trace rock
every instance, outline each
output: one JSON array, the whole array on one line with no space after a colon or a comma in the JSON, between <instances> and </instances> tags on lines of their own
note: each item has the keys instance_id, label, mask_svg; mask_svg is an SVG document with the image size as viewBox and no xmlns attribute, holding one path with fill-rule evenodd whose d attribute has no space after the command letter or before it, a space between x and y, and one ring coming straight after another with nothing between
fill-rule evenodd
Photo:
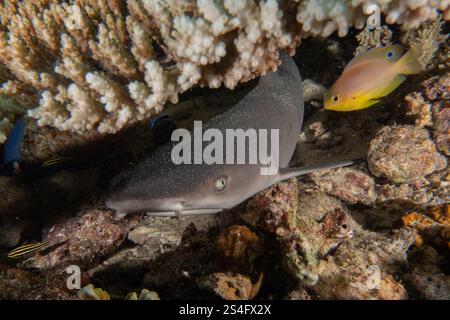
<instances>
[{"instance_id":1,"label":"rock","mask_svg":"<svg viewBox=\"0 0 450 320\"><path fill-rule=\"evenodd\" d=\"M67 273L62 269L51 270L53 272L45 273L33 272L18 268L6 267L0 264L0 299L5 300L25 300L29 299L36 300L45 300L49 299L62 300L60 299L69 300L76 299L76 292L71 292L66 286Z\"/></svg>"},{"instance_id":2,"label":"rock","mask_svg":"<svg viewBox=\"0 0 450 320\"><path fill-rule=\"evenodd\" d=\"M0 192L1 196L0 207L0 247L5 247L9 248L18 245L21 239L23 231L31 224L32 203L33 197L32 193L22 185L14 181L8 177L0 177Z\"/></svg>"},{"instance_id":3,"label":"rock","mask_svg":"<svg viewBox=\"0 0 450 320\"><path fill-rule=\"evenodd\" d=\"M213 242L207 235L209 230L200 231L189 224L183 235L182 241L176 249L162 254L150 264L150 271L145 275L144 285L159 288L158 292L179 283L183 283L192 291L186 293L183 289L176 293L170 292L171 296L192 294L194 284L199 289L212 293L226 299L251 299L258 293L263 275L263 264L257 262L264 250L264 244L261 238L244 225L234 225L224 228Z\"/></svg>"},{"instance_id":4,"label":"rock","mask_svg":"<svg viewBox=\"0 0 450 320\"><path fill-rule=\"evenodd\" d=\"M450 202L450 177L446 172L449 168L445 170L431 175L426 178L423 178L410 184L405 183L399 184L386 184L377 186L378 202L401 202L406 204L409 203L416 205L441 205Z\"/></svg>"},{"instance_id":5,"label":"rock","mask_svg":"<svg viewBox=\"0 0 450 320\"><path fill-rule=\"evenodd\" d=\"M218 219L213 215L199 215L197 216L189 216L181 218L155 217L146 217L140 221L138 225L128 233L127 239L135 244L135 246L123 248L107 259L100 264L90 269L89 274L95 278L103 278L108 274L114 270L118 272L130 270L135 270L136 277L141 272L145 272L147 266L153 261L162 255L167 254L177 249L181 244L183 237L187 238L189 234L208 231L211 227L216 225Z\"/></svg>"},{"instance_id":6,"label":"rock","mask_svg":"<svg viewBox=\"0 0 450 320\"><path fill-rule=\"evenodd\" d=\"M278 228L289 228L290 223L289 219L293 215L288 211L293 210L292 203L297 203L298 190L297 179L292 179L287 182L282 182L277 184L258 194L249 201L245 210L241 215L245 221L255 227L261 228L267 232L276 233Z\"/></svg>"},{"instance_id":7,"label":"rock","mask_svg":"<svg viewBox=\"0 0 450 320\"><path fill-rule=\"evenodd\" d=\"M401 217L397 224L401 227L409 227L417 230L416 242L416 246L420 247L425 244L429 245L438 249L442 249L443 252L450 252L450 206L449 204L441 206L434 206L427 209L424 213L412 212L408 213Z\"/></svg>"},{"instance_id":8,"label":"rock","mask_svg":"<svg viewBox=\"0 0 450 320\"><path fill-rule=\"evenodd\" d=\"M300 183L295 178L285 182L279 183L258 194L248 202L246 209L241 215L244 220L256 228L260 228L267 232L274 233L278 231L289 230L294 227L295 219L296 215L305 216L317 221L322 220L327 213L337 209L343 209L341 202L337 199L328 195L309 184Z\"/></svg>"},{"instance_id":9,"label":"rock","mask_svg":"<svg viewBox=\"0 0 450 320\"><path fill-rule=\"evenodd\" d=\"M333 170L323 170L312 173L308 175L308 178L323 191L340 199L350 204L361 203L367 205L373 204L376 198L375 188L375 184L372 178L363 172L349 168L340 168Z\"/></svg>"},{"instance_id":10,"label":"rock","mask_svg":"<svg viewBox=\"0 0 450 320\"><path fill-rule=\"evenodd\" d=\"M302 283L308 286L313 286L318 280L319 267L320 261L347 239L351 238L353 234L353 227L356 223L352 220L347 211L339 205L339 200L331 201L330 197L319 191L324 197L317 196L317 189L309 199L302 196L305 185L296 183L296 179L292 179L288 182L282 182L261 193L249 202L247 210L242 216L258 217L255 226L276 234L282 251L283 264L286 270ZM317 209L312 212L307 211L309 207ZM298 202L303 201L303 207ZM310 203L313 198L316 202Z\"/></svg>"},{"instance_id":11,"label":"rock","mask_svg":"<svg viewBox=\"0 0 450 320\"><path fill-rule=\"evenodd\" d=\"M416 207L413 203L397 201L399 202L392 201L393 202L379 203L374 207L366 208L358 208L352 211L352 215L364 228L366 230L374 231L384 233L390 233L394 227L398 224L398 220L404 215L405 211L412 210Z\"/></svg>"},{"instance_id":12,"label":"rock","mask_svg":"<svg viewBox=\"0 0 450 320\"><path fill-rule=\"evenodd\" d=\"M430 127L433 125L432 114L432 104L424 98L422 93L418 92L413 92L405 97L406 105L406 115L409 116L414 117L415 125L420 128L426 127Z\"/></svg>"},{"instance_id":13,"label":"rock","mask_svg":"<svg viewBox=\"0 0 450 320\"><path fill-rule=\"evenodd\" d=\"M301 183L297 184L294 179L287 182L283 182L261 193L249 202L243 217L260 217L249 221L257 221L252 225L270 232L274 230L281 250L281 257L284 270L298 282L299 286L295 289L299 292L307 292L312 299L407 299L408 293L396 278L406 264L406 251L414 243L415 231L403 228L388 235L363 230L352 218L349 213L338 200L310 185ZM271 223L264 222L267 218Z\"/></svg>"},{"instance_id":14,"label":"rock","mask_svg":"<svg viewBox=\"0 0 450 320\"><path fill-rule=\"evenodd\" d=\"M436 250L429 246L424 246L412 251L409 258L410 263L409 270L405 276L405 282L415 298L421 299L438 300L450 300L450 275L444 273L442 267L443 263L441 258Z\"/></svg>"},{"instance_id":15,"label":"rock","mask_svg":"<svg viewBox=\"0 0 450 320\"><path fill-rule=\"evenodd\" d=\"M441 107L437 107L433 109L434 125L433 130L434 128L434 138L436 142L437 148L445 154L445 155L450 156L450 103L447 99L447 102Z\"/></svg>"},{"instance_id":16,"label":"rock","mask_svg":"<svg viewBox=\"0 0 450 320\"><path fill-rule=\"evenodd\" d=\"M0 247L4 247L9 248L19 245L20 241L22 237L22 233L29 224L25 221L21 220L13 221L4 221L0 217Z\"/></svg>"},{"instance_id":17,"label":"rock","mask_svg":"<svg viewBox=\"0 0 450 320\"><path fill-rule=\"evenodd\" d=\"M163 252L167 250L172 250L178 246L181 242L182 234L183 230L179 230L179 228L170 228L170 226L163 224L156 224L153 226L150 224L143 224L130 231L128 235L128 239L133 242L139 245L145 246L154 247Z\"/></svg>"},{"instance_id":18,"label":"rock","mask_svg":"<svg viewBox=\"0 0 450 320\"><path fill-rule=\"evenodd\" d=\"M116 220L113 211L104 211L96 209L87 209L75 217L68 218L64 221L53 226L44 232L43 241L48 241L55 247L48 253L43 255L37 254L28 262L31 266L39 268L50 268L68 261L83 266L90 266L99 261L106 256L110 254L120 246L126 238L128 232L137 222L136 220L137 216L132 215L122 220Z\"/></svg>"},{"instance_id":19,"label":"rock","mask_svg":"<svg viewBox=\"0 0 450 320\"><path fill-rule=\"evenodd\" d=\"M200 288L211 291L226 300L246 300L253 299L259 291L262 280L262 275L253 283L251 278L246 275L238 274L229 272L225 273L219 272L198 279L197 282Z\"/></svg>"},{"instance_id":20,"label":"rock","mask_svg":"<svg viewBox=\"0 0 450 320\"><path fill-rule=\"evenodd\" d=\"M417 294L419 298L423 299L432 300L450 300L450 276L443 273L431 274L416 271L409 274L405 277L407 280L408 284L411 288Z\"/></svg>"},{"instance_id":21,"label":"rock","mask_svg":"<svg viewBox=\"0 0 450 320\"><path fill-rule=\"evenodd\" d=\"M312 218L317 221L323 219L326 213L338 209L345 209L341 201L332 196L328 195L324 192L311 184L299 183L298 186L297 207L297 211L299 215L307 216Z\"/></svg>"},{"instance_id":22,"label":"rock","mask_svg":"<svg viewBox=\"0 0 450 320\"><path fill-rule=\"evenodd\" d=\"M209 232L202 231L198 231L193 228L184 233L181 244L174 250L161 254L155 259L147 263L145 276L142 281L144 287L155 289L162 297L177 298L188 298L194 295L197 297L204 297L204 290L200 291L197 281L197 279L211 274L217 271L217 248L215 240ZM211 294L207 297L211 298Z\"/></svg>"},{"instance_id":23,"label":"rock","mask_svg":"<svg viewBox=\"0 0 450 320\"><path fill-rule=\"evenodd\" d=\"M396 127L385 127L379 131L375 139L371 141L368 152L368 163L370 171L377 177L384 177L396 183L412 182L428 175L436 171L444 169L447 164L446 158L438 153L435 145L429 137L427 130L418 128L411 126L398 126Z\"/></svg>"},{"instance_id":24,"label":"rock","mask_svg":"<svg viewBox=\"0 0 450 320\"><path fill-rule=\"evenodd\" d=\"M408 292L403 285L393 279L393 277L389 275L381 278L380 286L377 293L377 298L384 300L405 300L409 298Z\"/></svg>"},{"instance_id":25,"label":"rock","mask_svg":"<svg viewBox=\"0 0 450 320\"><path fill-rule=\"evenodd\" d=\"M351 219L346 211L339 209L327 213L324 217L323 221L318 222L306 216L297 216L295 223L291 230L279 230L278 235L283 256L283 265L288 272L301 283L308 287L312 287L318 282L320 277L322 260L331 254L347 240L353 237L353 232Z\"/></svg>"},{"instance_id":26,"label":"rock","mask_svg":"<svg viewBox=\"0 0 450 320\"><path fill-rule=\"evenodd\" d=\"M184 231L191 225L197 231L206 231L217 223L216 217L212 215L206 215L202 216L197 216L183 217L183 219L162 217L146 217L140 222L138 226L130 231L128 235L129 240L139 245L144 246L156 247L162 251L174 249L180 244Z\"/></svg>"},{"instance_id":27,"label":"rock","mask_svg":"<svg viewBox=\"0 0 450 320\"><path fill-rule=\"evenodd\" d=\"M423 92L426 98L431 101L439 101L448 100L449 98L450 77L450 73L448 71L447 73L433 77L427 80L423 84Z\"/></svg>"},{"instance_id":28,"label":"rock","mask_svg":"<svg viewBox=\"0 0 450 320\"><path fill-rule=\"evenodd\" d=\"M235 270L239 270L251 274L259 267L255 263L258 258L263 254L264 248L263 241L253 232L247 226L235 225L224 230L219 236L217 240L217 246L219 255L224 259L225 264L227 264Z\"/></svg>"},{"instance_id":29,"label":"rock","mask_svg":"<svg viewBox=\"0 0 450 320\"><path fill-rule=\"evenodd\" d=\"M20 215L32 207L28 204L32 198L32 194L21 184L8 177L0 176L0 192L2 199L0 203L0 216L11 215Z\"/></svg>"},{"instance_id":30,"label":"rock","mask_svg":"<svg viewBox=\"0 0 450 320\"><path fill-rule=\"evenodd\" d=\"M285 298L287 300L311 300L311 298L310 296L304 288L300 287L298 288L293 290L288 293Z\"/></svg>"},{"instance_id":31,"label":"rock","mask_svg":"<svg viewBox=\"0 0 450 320\"><path fill-rule=\"evenodd\" d=\"M446 155L450 156L450 98L449 94L450 82L450 73L446 73L441 75L435 76L421 83L421 91L413 92L405 97L406 105L406 116L412 116L415 120L415 125L421 127L427 126L433 129L433 133L437 148Z\"/></svg>"},{"instance_id":32,"label":"rock","mask_svg":"<svg viewBox=\"0 0 450 320\"><path fill-rule=\"evenodd\" d=\"M404 229L387 237L381 234L366 231L357 233L351 241L344 242L329 259L322 263L317 284L310 289L319 297L323 299L379 299L400 300L409 298L406 290L399 282L394 279L394 275L400 272L406 264L406 253L414 240L414 233L409 230Z\"/></svg>"}]
</instances>

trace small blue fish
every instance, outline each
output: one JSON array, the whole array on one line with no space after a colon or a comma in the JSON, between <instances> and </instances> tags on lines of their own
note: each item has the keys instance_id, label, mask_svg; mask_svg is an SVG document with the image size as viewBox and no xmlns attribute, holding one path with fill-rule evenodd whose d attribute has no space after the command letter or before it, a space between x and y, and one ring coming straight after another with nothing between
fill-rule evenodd
<instances>
[{"instance_id":1,"label":"small blue fish","mask_svg":"<svg viewBox=\"0 0 450 320\"><path fill-rule=\"evenodd\" d=\"M6 141L4 145L2 162L5 167L10 167L16 162L20 162L21 158L20 150L21 150L22 139L24 134L24 119L22 118L15 122L13 127L8 136Z\"/></svg>"},{"instance_id":2,"label":"small blue fish","mask_svg":"<svg viewBox=\"0 0 450 320\"><path fill-rule=\"evenodd\" d=\"M170 118L168 114L164 114L154 119L150 120L149 125L153 135L156 145L160 146L170 141L172 132L177 129L176 125Z\"/></svg>"},{"instance_id":3,"label":"small blue fish","mask_svg":"<svg viewBox=\"0 0 450 320\"><path fill-rule=\"evenodd\" d=\"M88 164L73 156L62 156L56 155L41 163L35 164L29 164L23 163L21 156L21 147L25 128L24 117L15 122L13 127L8 136L3 148L2 164L4 168L0 173L1 174L9 176L16 174L20 174L26 179L30 179L39 178L53 174L61 170L68 169L77 169L86 167Z\"/></svg>"}]
</instances>

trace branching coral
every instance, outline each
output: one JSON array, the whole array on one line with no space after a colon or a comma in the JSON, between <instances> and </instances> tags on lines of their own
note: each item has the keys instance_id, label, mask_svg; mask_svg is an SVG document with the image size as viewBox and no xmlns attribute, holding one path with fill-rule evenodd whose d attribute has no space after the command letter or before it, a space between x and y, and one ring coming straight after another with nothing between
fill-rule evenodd
<instances>
[{"instance_id":1,"label":"branching coral","mask_svg":"<svg viewBox=\"0 0 450 320\"><path fill-rule=\"evenodd\" d=\"M22 83L10 80L3 83L3 84L0 88L0 144L6 140L6 134L11 128L15 115L21 115L30 107L35 103L35 95L24 87ZM1 71L1 65L0 67L0 73Z\"/></svg>"},{"instance_id":2,"label":"branching coral","mask_svg":"<svg viewBox=\"0 0 450 320\"><path fill-rule=\"evenodd\" d=\"M305 32L326 37L337 31L340 36L345 36L349 28L353 26L359 29L363 28L366 24L368 17L374 15L383 14L387 24L400 24L405 29L410 29L419 27L422 22L438 19L439 11L444 12L444 19L448 20L450 16L449 4L447 0L438 0L434 1L424 0L319 0L308 0L302 1L296 0L301 3L298 9L297 19Z\"/></svg>"},{"instance_id":3,"label":"branching coral","mask_svg":"<svg viewBox=\"0 0 450 320\"><path fill-rule=\"evenodd\" d=\"M359 41L359 46L355 50L355 56L359 55L371 49L392 44L392 32L386 25L381 28L371 30L367 27L355 37Z\"/></svg>"},{"instance_id":4,"label":"branching coral","mask_svg":"<svg viewBox=\"0 0 450 320\"><path fill-rule=\"evenodd\" d=\"M102 133L113 133L134 122L142 120L161 110L166 102L176 103L179 94L197 85L216 88L222 85L232 89L240 82L249 80L277 67L279 60L278 50L282 49L292 53L303 37L311 35L327 36L336 31L343 37L351 26L362 27L375 8L385 15L387 23L400 23L406 28L416 27L423 21L436 19L440 9L448 19L448 1L388 0L306 0L300 1L186 0L182 1L168 0L65 0L13 0L0 3L0 82L16 83L27 90L16 93L13 98L27 94L29 104L17 104L22 108L35 108L28 113L42 125L51 125L62 130L81 132L96 130ZM12 119L11 114L0 109L0 132L7 130Z\"/></svg>"}]
</instances>

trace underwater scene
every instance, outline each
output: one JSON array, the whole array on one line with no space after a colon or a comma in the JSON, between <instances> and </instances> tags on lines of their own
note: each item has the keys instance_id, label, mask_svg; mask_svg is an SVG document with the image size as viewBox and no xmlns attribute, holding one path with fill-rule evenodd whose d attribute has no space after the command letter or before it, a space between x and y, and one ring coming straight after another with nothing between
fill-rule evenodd
<instances>
[{"instance_id":1,"label":"underwater scene","mask_svg":"<svg viewBox=\"0 0 450 320\"><path fill-rule=\"evenodd\" d=\"M351 300L450 300L450 76L449 42L450 0L18 0L0 0L0 300Z\"/></svg>"}]
</instances>

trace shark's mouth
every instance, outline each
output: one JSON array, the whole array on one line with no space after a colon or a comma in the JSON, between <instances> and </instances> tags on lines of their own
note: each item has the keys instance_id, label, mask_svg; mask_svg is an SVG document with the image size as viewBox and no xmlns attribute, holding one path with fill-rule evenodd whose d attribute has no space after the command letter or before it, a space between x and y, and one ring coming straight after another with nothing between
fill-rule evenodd
<instances>
[{"instance_id":1,"label":"shark's mouth","mask_svg":"<svg viewBox=\"0 0 450 320\"><path fill-rule=\"evenodd\" d=\"M207 209L191 209L179 211L166 211L150 212L146 212L146 215L152 216L173 217L179 217L187 215L201 215L212 214L217 213L222 211L224 209L216 208L209 208Z\"/></svg>"}]
</instances>

